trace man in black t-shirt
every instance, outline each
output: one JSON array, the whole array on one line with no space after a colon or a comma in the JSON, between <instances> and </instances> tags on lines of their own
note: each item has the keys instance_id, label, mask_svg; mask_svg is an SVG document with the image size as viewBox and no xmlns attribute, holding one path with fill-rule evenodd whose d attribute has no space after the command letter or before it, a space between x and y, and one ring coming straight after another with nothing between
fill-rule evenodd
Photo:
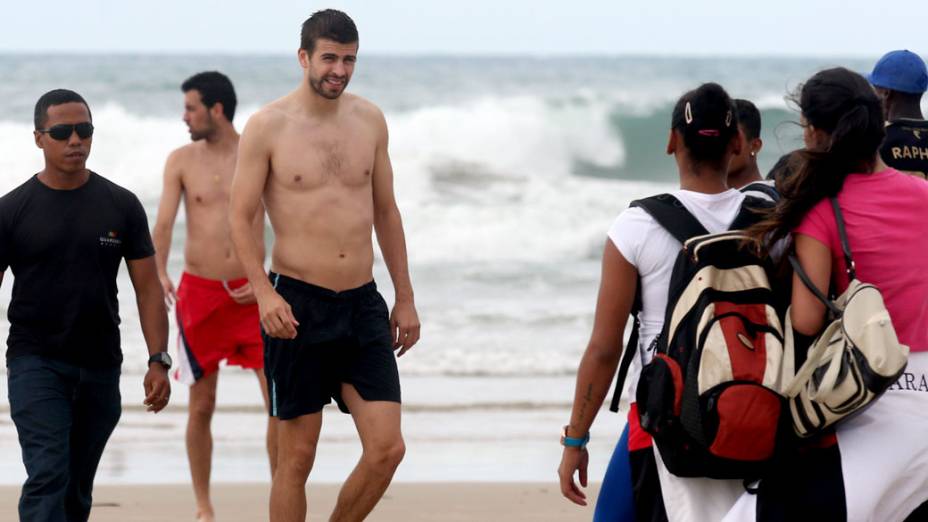
<instances>
[{"instance_id":1,"label":"man in black t-shirt","mask_svg":"<svg viewBox=\"0 0 928 522\"><path fill-rule=\"evenodd\" d=\"M928 123L922 115L920 104L923 93L928 89L928 72L924 61L916 54L906 50L898 50L886 54L878 61L868 78L881 99L886 120L886 136L880 150L880 155L884 163L893 168L928 179Z\"/></svg>"},{"instance_id":2,"label":"man in black t-shirt","mask_svg":"<svg viewBox=\"0 0 928 522\"><path fill-rule=\"evenodd\" d=\"M20 520L87 521L90 511L93 480L100 457L121 413L119 386L121 354L116 276L124 258L136 293L141 323L150 356L144 386L148 411L161 411L169 400L167 342L168 322L144 210L135 195L85 168L94 132L89 108L80 94L61 89L48 92L36 102L34 142L44 153L45 169L0 199L0 284L8 266L15 277L8 315L10 322L7 355L9 399L28 477L22 489L19 505Z\"/></svg>"}]
</instances>

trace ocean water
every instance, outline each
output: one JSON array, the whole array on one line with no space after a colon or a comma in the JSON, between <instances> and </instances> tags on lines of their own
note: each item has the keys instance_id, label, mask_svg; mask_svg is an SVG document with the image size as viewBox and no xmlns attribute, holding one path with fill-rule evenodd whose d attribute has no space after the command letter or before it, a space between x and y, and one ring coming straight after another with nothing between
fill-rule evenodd
<instances>
[{"instance_id":1,"label":"ocean water","mask_svg":"<svg viewBox=\"0 0 928 522\"><path fill-rule=\"evenodd\" d=\"M614 217L634 198L671 189L676 178L675 164L664 152L672 105L679 95L705 81L718 81L735 97L751 99L762 109L764 148L758 159L764 172L782 154L801 146L800 133L785 96L818 69L838 65L866 71L873 63L867 60L746 58L688 59L644 57L478 58L361 56L349 89L381 106L389 124L397 198L405 224L411 273L423 328L420 344L400 360L413 425L441 455L443 436L462 444L473 441L466 426L500 427L497 440L527 437L538 455L557 455L556 432L568 416L573 376L590 331L605 233ZM33 144L31 120L34 101L49 88L68 87L83 94L92 107L96 131L89 167L137 193L153 221L160 193L162 167L168 152L189 140L182 118L181 81L195 72L214 68L229 74L239 94L238 129L259 106L291 91L302 79L295 57L44 55L0 55L0 194L20 184L42 167L41 153ZM145 355L130 283L123 272L120 292L127 386L139 387ZM249 415L251 429L238 438L260 449L260 401L249 375L233 377L218 399L238 415ZM179 411L154 420L129 410L135 426L155 433L165 421L177 435L183 422L181 393ZM180 211L169 268L175 279L182 272L183 215ZM5 415L0 424L0 451L15 461L15 435ZM140 481L129 466L101 467L103 481ZM6 312L12 284L9 272L0 288L0 337L6 338ZM177 463L161 477L181 481L185 476L181 441L174 440ZM374 273L388 302L393 302L389 276L379 258ZM439 477L477 479L450 461ZM611 415L599 432L616 433L622 422ZM250 474L219 471L216 478L237 480ZM116 447L148 438L114 437ZM0 480L18 481L18 474L0 471ZM413 470L409 479L421 479L429 473ZM436 422L448 428L444 431L427 429ZM138 397L126 394L127 407ZM547 466L543 480L554 477Z\"/></svg>"}]
</instances>

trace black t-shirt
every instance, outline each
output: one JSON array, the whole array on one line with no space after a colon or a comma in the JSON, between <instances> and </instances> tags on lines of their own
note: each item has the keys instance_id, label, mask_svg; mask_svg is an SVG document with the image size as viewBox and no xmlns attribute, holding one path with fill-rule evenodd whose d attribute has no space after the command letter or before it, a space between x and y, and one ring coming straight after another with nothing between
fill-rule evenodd
<instances>
[{"instance_id":1,"label":"black t-shirt","mask_svg":"<svg viewBox=\"0 0 928 522\"><path fill-rule=\"evenodd\" d=\"M901 119L890 122L886 127L886 136L880 150L881 157L887 165L898 170L918 174L924 177L928 177L928 120Z\"/></svg>"},{"instance_id":2,"label":"black t-shirt","mask_svg":"<svg viewBox=\"0 0 928 522\"><path fill-rule=\"evenodd\" d=\"M27 354L36 354L68 361L82 367L118 366L122 360L120 341L116 278L122 259L132 260L152 256L154 251L143 206L133 193L91 172L88 181L78 189L57 191L45 185L35 176L0 199L0 270L10 269L15 277L8 317L11 324L8 340L7 359Z\"/></svg>"}]
</instances>

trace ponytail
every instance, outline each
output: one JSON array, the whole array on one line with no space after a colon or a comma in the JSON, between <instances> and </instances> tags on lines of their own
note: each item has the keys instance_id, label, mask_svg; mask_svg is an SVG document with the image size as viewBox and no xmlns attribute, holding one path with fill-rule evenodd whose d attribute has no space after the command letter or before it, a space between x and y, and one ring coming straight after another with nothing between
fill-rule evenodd
<instances>
[{"instance_id":1,"label":"ponytail","mask_svg":"<svg viewBox=\"0 0 928 522\"><path fill-rule=\"evenodd\" d=\"M792 96L808 124L828 134L829 140L826 146L816 150L804 149L796 152L795 173L777 183L782 197L777 206L770 210L762 221L748 230L759 250L788 236L819 201L838 195L848 175L855 172L866 172L873 168L877 152L885 134L881 104L867 81L860 75L844 68L835 68L819 72L801 87L798 95Z\"/></svg>"},{"instance_id":2,"label":"ponytail","mask_svg":"<svg viewBox=\"0 0 928 522\"><path fill-rule=\"evenodd\" d=\"M694 162L715 164L721 162L732 139L736 138L738 134L737 112L733 101L722 87L715 83L706 83L695 89L684 94L677 102L672 114L671 128L682 135L684 144Z\"/></svg>"}]
</instances>

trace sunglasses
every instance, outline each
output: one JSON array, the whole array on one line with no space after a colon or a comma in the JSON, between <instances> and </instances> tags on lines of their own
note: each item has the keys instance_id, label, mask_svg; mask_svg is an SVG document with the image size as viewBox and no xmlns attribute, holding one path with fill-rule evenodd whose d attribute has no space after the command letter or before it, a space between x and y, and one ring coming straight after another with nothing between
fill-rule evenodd
<instances>
[{"instance_id":1,"label":"sunglasses","mask_svg":"<svg viewBox=\"0 0 928 522\"><path fill-rule=\"evenodd\" d=\"M94 129L92 123L88 122L74 124L59 124L46 129L37 129L37 132L46 133L53 139L59 141L68 140L75 131L80 139L85 139L89 138L93 135Z\"/></svg>"}]
</instances>

